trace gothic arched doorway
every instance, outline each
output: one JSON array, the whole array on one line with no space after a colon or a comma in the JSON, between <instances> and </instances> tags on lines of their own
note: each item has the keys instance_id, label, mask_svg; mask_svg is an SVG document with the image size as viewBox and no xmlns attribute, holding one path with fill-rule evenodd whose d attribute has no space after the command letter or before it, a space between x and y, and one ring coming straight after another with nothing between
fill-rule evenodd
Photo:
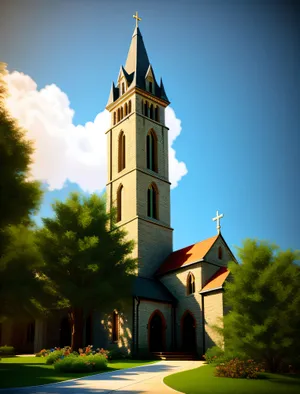
<instances>
[{"instance_id":1,"label":"gothic arched doorway","mask_svg":"<svg viewBox=\"0 0 300 394\"><path fill-rule=\"evenodd\" d=\"M185 351L191 351L195 352L196 350L196 323L194 318L192 314L188 311L186 311L181 320L182 336L182 350Z\"/></svg>"},{"instance_id":2,"label":"gothic arched doorway","mask_svg":"<svg viewBox=\"0 0 300 394\"><path fill-rule=\"evenodd\" d=\"M166 328L165 319L163 315L159 310L153 312L149 319L148 326L148 331L149 349L152 353L153 352L163 351L165 347L165 330Z\"/></svg>"}]
</instances>

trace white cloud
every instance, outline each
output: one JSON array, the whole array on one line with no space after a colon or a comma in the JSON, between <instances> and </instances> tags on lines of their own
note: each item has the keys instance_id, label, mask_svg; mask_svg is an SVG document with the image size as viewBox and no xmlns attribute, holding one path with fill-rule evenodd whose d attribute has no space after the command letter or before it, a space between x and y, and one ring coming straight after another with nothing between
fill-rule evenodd
<instances>
[{"instance_id":1,"label":"white cloud","mask_svg":"<svg viewBox=\"0 0 300 394\"><path fill-rule=\"evenodd\" d=\"M176 156L176 152L172 146L174 142L181 132L181 120L177 118L175 112L171 107L167 107L165 111L165 122L169 130L169 177L171 184L171 188L174 188L178 186L178 183L183 176L187 174L187 168L184 162L179 162Z\"/></svg>"},{"instance_id":2,"label":"white cloud","mask_svg":"<svg viewBox=\"0 0 300 394\"><path fill-rule=\"evenodd\" d=\"M74 111L70 106L69 97L55 85L48 85L39 91L35 82L27 75L17 72L12 72L5 77L8 85L10 95L7 100L7 106L13 116L18 119L20 125L26 129L28 139L34 141L35 150L31 172L33 178L47 182L50 190L61 189L67 180L76 183L85 191L91 192L103 190L106 184L107 148L105 131L110 127L110 114L105 110L97 115L93 122L88 122L84 125L74 126L73 121ZM169 166L170 180L173 188L177 186L179 181L187 172L185 164L176 160L175 151L171 146L181 131L181 121L177 118L172 108L166 108L166 124L169 128Z\"/></svg>"}]
</instances>

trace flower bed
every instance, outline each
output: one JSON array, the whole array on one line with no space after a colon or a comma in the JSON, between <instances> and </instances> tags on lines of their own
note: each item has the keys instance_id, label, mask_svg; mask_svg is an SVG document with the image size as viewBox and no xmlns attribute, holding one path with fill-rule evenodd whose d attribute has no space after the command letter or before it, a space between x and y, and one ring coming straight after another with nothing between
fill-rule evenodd
<instances>
[{"instance_id":1,"label":"flower bed","mask_svg":"<svg viewBox=\"0 0 300 394\"><path fill-rule=\"evenodd\" d=\"M55 370L62 372L86 372L99 371L107 368L107 362L109 351L103 349L99 349L93 350L93 346L89 345L84 348L80 348L78 352L72 350L70 346L62 348L57 347L50 349L42 349L38 354L37 352L36 357L46 357L46 365L54 365Z\"/></svg>"},{"instance_id":2,"label":"flower bed","mask_svg":"<svg viewBox=\"0 0 300 394\"><path fill-rule=\"evenodd\" d=\"M259 377L260 373L264 372L263 366L257 363L252 360L247 360L247 361L236 359L234 359L218 365L215 370L215 375L219 377L242 378L252 379L256 379Z\"/></svg>"},{"instance_id":3,"label":"flower bed","mask_svg":"<svg viewBox=\"0 0 300 394\"><path fill-rule=\"evenodd\" d=\"M100 371L107 368L107 359L104 355L99 354L95 355L88 355L84 357L79 357L75 355L71 355L63 358L58 359L54 364L54 369L60 372L85 372Z\"/></svg>"}]
</instances>

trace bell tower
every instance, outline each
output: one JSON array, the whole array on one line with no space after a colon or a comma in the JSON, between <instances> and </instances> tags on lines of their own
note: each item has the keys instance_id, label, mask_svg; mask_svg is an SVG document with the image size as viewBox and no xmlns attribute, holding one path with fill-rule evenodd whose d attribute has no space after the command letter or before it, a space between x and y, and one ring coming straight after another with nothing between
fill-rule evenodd
<instances>
[{"instance_id":1,"label":"bell tower","mask_svg":"<svg viewBox=\"0 0 300 394\"><path fill-rule=\"evenodd\" d=\"M124 226L128 234L128 238L135 241L134 257L138 258L138 275L144 277L151 277L165 259L172 251L172 229L170 225L170 186L168 170L168 129L165 125L165 109L170 103L167 98L162 79L158 84L147 54L137 20L126 61L125 67L121 66L116 85L113 82L106 108L111 113L111 126L107 132L108 166L107 199L108 208L117 207L117 218L119 226Z\"/></svg>"}]
</instances>

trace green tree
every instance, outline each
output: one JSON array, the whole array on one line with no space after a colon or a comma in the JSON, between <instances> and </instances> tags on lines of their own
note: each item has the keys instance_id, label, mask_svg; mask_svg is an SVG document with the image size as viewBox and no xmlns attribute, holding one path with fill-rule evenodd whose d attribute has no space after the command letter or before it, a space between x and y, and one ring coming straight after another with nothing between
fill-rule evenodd
<instances>
[{"instance_id":1,"label":"green tree","mask_svg":"<svg viewBox=\"0 0 300 394\"><path fill-rule=\"evenodd\" d=\"M133 247L133 242L125 240L125 231L116 226L114 221L115 213L106 213L105 199L94 194L88 197L73 192L65 202L58 201L53 204L54 218L43 218L44 227L37 233L37 241L45 263L44 273L55 285L58 293L64 301L59 303L58 308L67 308L72 328L72 348L77 349L83 346L83 333L84 315L97 308L106 311L112 307L128 300L131 294L132 284L136 267L136 261L130 257Z\"/></svg>"},{"instance_id":2,"label":"green tree","mask_svg":"<svg viewBox=\"0 0 300 394\"><path fill-rule=\"evenodd\" d=\"M6 100L8 93L4 77L7 73L5 64L0 62L0 167L1 171L0 182L0 307L0 318L2 319L12 314L20 316L21 312L34 311L33 304L37 302L35 295L36 286L41 284L36 282L34 271L37 266L36 251L32 242L31 231L28 226L32 224L31 215L35 213L39 206L42 198L42 192L39 182L30 180L30 166L32 162L33 145L25 137L25 130L21 129L15 119L13 119L6 107Z\"/></svg>"},{"instance_id":3,"label":"green tree","mask_svg":"<svg viewBox=\"0 0 300 394\"><path fill-rule=\"evenodd\" d=\"M244 353L250 357L256 359L264 360L271 371L277 371L283 361L291 360L299 355L300 299L300 273L299 266L295 263L299 258L299 252L290 250L282 251L276 246L266 242L247 239L243 242L243 247L238 249L238 256L242 264L230 263L229 268L232 274L232 280L225 285L225 303L231 310L224 318L224 330L225 350Z\"/></svg>"},{"instance_id":4,"label":"green tree","mask_svg":"<svg viewBox=\"0 0 300 394\"><path fill-rule=\"evenodd\" d=\"M0 260L0 297L1 301L0 306L0 321L6 318L16 318L21 319L31 317L41 317L48 313L48 310L56 300L56 295L52 285L46 277L40 274L43 265L43 261L35 241L35 237L34 228L29 227L21 224L17 226L8 226L6 233L7 244L4 249L4 253Z\"/></svg>"},{"instance_id":5,"label":"green tree","mask_svg":"<svg viewBox=\"0 0 300 394\"><path fill-rule=\"evenodd\" d=\"M8 225L16 225L30 222L30 216L36 212L40 205L42 198L42 190L38 181L29 180L30 172L30 166L32 163L32 154L34 150L32 142L26 140L25 136L26 132L20 127L15 119L11 116L6 107L5 103L8 92L4 77L7 74L5 64L0 63L0 166L1 170L0 183L0 231L2 235ZM4 243L0 238L0 257Z\"/></svg>"}]
</instances>

